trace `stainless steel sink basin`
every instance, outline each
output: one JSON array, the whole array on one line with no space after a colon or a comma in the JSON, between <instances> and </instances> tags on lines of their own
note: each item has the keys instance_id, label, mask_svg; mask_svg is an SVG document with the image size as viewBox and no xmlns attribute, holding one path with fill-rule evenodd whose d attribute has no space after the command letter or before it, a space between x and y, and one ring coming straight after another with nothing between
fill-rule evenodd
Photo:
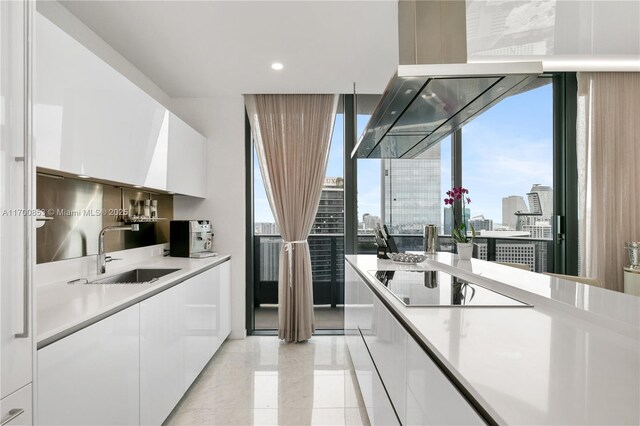
<instances>
[{"instance_id":1,"label":"stainless steel sink basin","mask_svg":"<svg viewBox=\"0 0 640 426\"><path fill-rule=\"evenodd\" d=\"M154 282L161 277L177 271L180 269L164 269L136 269L107 277L97 279L89 283L92 284L142 284Z\"/></svg>"}]
</instances>

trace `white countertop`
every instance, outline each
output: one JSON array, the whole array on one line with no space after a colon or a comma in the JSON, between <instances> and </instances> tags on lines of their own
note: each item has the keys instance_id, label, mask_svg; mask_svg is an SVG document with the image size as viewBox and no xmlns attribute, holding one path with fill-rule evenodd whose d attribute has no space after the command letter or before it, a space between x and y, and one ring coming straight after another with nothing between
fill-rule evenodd
<instances>
[{"instance_id":1,"label":"white countertop","mask_svg":"<svg viewBox=\"0 0 640 426\"><path fill-rule=\"evenodd\" d=\"M450 253L438 253L419 265L401 265L378 259L373 255L346 256L347 260L366 278L373 290L387 301L405 324L411 329L499 424L600 424L640 424L640 298L480 260L460 261ZM530 308L484 308L406 307L370 274L370 270L441 270L478 283L486 287L534 305Z\"/></svg>"},{"instance_id":2,"label":"white countertop","mask_svg":"<svg viewBox=\"0 0 640 426\"><path fill-rule=\"evenodd\" d=\"M147 284L68 284L67 280L38 285L36 289L37 311L36 323L38 348L42 347L140 301L185 280L189 277L230 259L229 255L219 255L214 257L198 259L156 256L134 263L115 267L109 264L105 277L137 268L170 268L179 270L160 278L155 282ZM92 280L99 278L94 274L82 277Z\"/></svg>"}]
</instances>

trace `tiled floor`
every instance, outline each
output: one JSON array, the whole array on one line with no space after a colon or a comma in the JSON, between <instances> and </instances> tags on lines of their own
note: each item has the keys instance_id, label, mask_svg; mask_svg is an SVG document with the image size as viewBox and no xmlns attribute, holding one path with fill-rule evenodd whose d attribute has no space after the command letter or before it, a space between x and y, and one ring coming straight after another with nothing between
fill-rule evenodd
<instances>
[{"instance_id":1,"label":"tiled floor","mask_svg":"<svg viewBox=\"0 0 640 426\"><path fill-rule=\"evenodd\" d=\"M164 425L369 425L356 384L344 338L340 336L318 336L303 344L286 344L271 336L251 336L244 340L228 340L220 349L167 420Z\"/></svg>"},{"instance_id":2,"label":"tiled floor","mask_svg":"<svg viewBox=\"0 0 640 426\"><path fill-rule=\"evenodd\" d=\"M344 327L344 310L343 306L338 306L334 308L327 306L314 306L314 323L317 330L342 330ZM255 326L257 330L264 329L278 329L278 305L263 305L255 310Z\"/></svg>"}]
</instances>

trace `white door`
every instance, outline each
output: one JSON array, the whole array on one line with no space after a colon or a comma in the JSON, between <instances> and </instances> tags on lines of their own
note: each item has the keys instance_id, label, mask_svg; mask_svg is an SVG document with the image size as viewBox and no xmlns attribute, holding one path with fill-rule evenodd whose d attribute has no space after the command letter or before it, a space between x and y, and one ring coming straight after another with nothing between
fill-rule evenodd
<instances>
[{"instance_id":1,"label":"white door","mask_svg":"<svg viewBox=\"0 0 640 426\"><path fill-rule=\"evenodd\" d=\"M0 266L0 398L4 398L32 381L32 357L33 351L30 286L33 218L28 215L28 209L33 205L31 198L32 167L28 125L30 113L27 108L29 104L25 100L25 88L29 81L25 64L26 41L25 34L29 26L24 23L30 19L31 2L4 2L0 3L0 61L1 65L0 78L1 125L0 150Z\"/></svg>"}]
</instances>

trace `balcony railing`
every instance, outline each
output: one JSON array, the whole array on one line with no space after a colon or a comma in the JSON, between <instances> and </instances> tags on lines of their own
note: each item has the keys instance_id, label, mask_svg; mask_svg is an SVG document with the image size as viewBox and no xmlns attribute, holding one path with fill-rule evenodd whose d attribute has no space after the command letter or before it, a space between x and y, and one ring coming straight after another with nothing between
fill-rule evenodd
<instances>
[{"instance_id":1,"label":"balcony railing","mask_svg":"<svg viewBox=\"0 0 640 426\"><path fill-rule=\"evenodd\" d=\"M344 304L344 234L311 234L308 238L311 256L313 283L313 295L314 305L335 307ZM475 239L474 257L485 260L526 264L534 272L553 272L553 240L518 237L505 238L479 237ZM258 307L263 304L274 305L278 303L278 288L279 256L282 240L279 235L255 235L254 240L254 306ZM423 251L423 236L416 234L393 235L400 251ZM358 236L358 254L375 254L376 250L372 234L363 234ZM453 252L455 247L452 237L442 235L439 239L439 251Z\"/></svg>"}]
</instances>

